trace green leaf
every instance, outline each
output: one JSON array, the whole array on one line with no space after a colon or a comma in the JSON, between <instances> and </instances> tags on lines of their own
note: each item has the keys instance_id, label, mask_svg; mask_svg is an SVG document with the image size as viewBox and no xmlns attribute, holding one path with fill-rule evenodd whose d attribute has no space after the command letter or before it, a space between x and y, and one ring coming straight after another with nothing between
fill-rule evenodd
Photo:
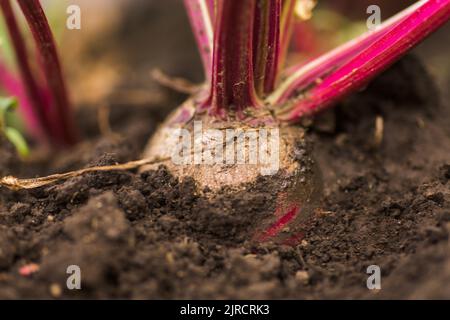
<instances>
[{"instance_id":1,"label":"green leaf","mask_svg":"<svg viewBox=\"0 0 450 320\"><path fill-rule=\"evenodd\" d=\"M3 133L6 137L15 147L18 153L23 157L29 156L29 149L26 141L22 135L17 129L7 126L5 119L7 113L12 111L17 108L18 104L17 99L12 97L5 98L0 96L0 133Z\"/></svg>"},{"instance_id":2,"label":"green leaf","mask_svg":"<svg viewBox=\"0 0 450 320\"><path fill-rule=\"evenodd\" d=\"M0 131L4 130L5 124L5 117L6 113L13 110L17 107L18 103L16 98L8 97L9 98L0 97Z\"/></svg>"},{"instance_id":3,"label":"green leaf","mask_svg":"<svg viewBox=\"0 0 450 320\"><path fill-rule=\"evenodd\" d=\"M7 112L12 111L16 109L18 105L17 99L13 97L3 98L5 97L0 97L0 115L4 115Z\"/></svg>"},{"instance_id":4,"label":"green leaf","mask_svg":"<svg viewBox=\"0 0 450 320\"><path fill-rule=\"evenodd\" d=\"M29 149L26 141L20 132L14 128L7 127L4 131L5 135L7 138L15 147L20 156L25 157L29 156Z\"/></svg>"}]
</instances>

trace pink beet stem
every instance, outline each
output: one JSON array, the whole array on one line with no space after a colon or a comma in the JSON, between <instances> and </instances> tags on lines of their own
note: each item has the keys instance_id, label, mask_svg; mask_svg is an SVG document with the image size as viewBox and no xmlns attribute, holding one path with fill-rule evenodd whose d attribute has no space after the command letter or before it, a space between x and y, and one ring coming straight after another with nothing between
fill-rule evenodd
<instances>
[{"instance_id":1,"label":"pink beet stem","mask_svg":"<svg viewBox=\"0 0 450 320\"><path fill-rule=\"evenodd\" d=\"M288 69L285 73L288 75L276 91L267 99L274 105L282 104L296 93L311 85L317 80L341 66L360 53L391 30L393 26L405 19L421 5L421 1L391 18L385 22L378 28L372 31L367 32L360 36L321 56L306 64L301 64Z\"/></svg>"},{"instance_id":2,"label":"pink beet stem","mask_svg":"<svg viewBox=\"0 0 450 320\"><path fill-rule=\"evenodd\" d=\"M257 4L256 8L254 32L254 68L255 88L258 95L262 96L273 91L277 78L280 53L280 36L281 0L260 0Z\"/></svg>"},{"instance_id":3,"label":"pink beet stem","mask_svg":"<svg viewBox=\"0 0 450 320\"><path fill-rule=\"evenodd\" d=\"M306 97L291 104L287 110L283 110L279 115L280 119L290 121L296 121L303 116L315 113L324 109L367 84L372 79L391 65L413 47L419 43L448 20L450 16L450 0L430 0L419 2L419 6L408 16L390 28L388 32L382 35L360 54L353 58L328 76L319 84L308 92Z\"/></svg>"},{"instance_id":4,"label":"pink beet stem","mask_svg":"<svg viewBox=\"0 0 450 320\"><path fill-rule=\"evenodd\" d=\"M47 120L45 99L42 91L39 87L33 75L29 61L27 51L24 40L20 32L19 27L11 6L10 0L0 0L0 6L2 10L12 43L15 50L17 63L25 86L23 87L20 81L10 73L5 65L0 66L0 82L7 91L18 98L22 109L30 125L30 130L35 131L38 135L42 135L44 131L47 137L51 135L51 128Z\"/></svg>"},{"instance_id":5,"label":"pink beet stem","mask_svg":"<svg viewBox=\"0 0 450 320\"><path fill-rule=\"evenodd\" d=\"M256 0L220 0L217 5L217 13L214 40L213 71L210 102L211 106L211 113L224 118L227 110L234 110L240 118L244 117L242 111L249 107L258 107L259 103L255 93L253 74L253 39L254 17L256 5Z\"/></svg>"},{"instance_id":6,"label":"pink beet stem","mask_svg":"<svg viewBox=\"0 0 450 320\"><path fill-rule=\"evenodd\" d=\"M213 29L212 25L214 10L214 0L184 0L184 2L198 46L202 60L206 79L210 81L212 66L212 57L213 35Z\"/></svg>"},{"instance_id":7,"label":"pink beet stem","mask_svg":"<svg viewBox=\"0 0 450 320\"><path fill-rule=\"evenodd\" d=\"M50 109L50 122L56 126L58 130L58 136L52 137L59 143L63 145L69 145L75 143L77 139L73 122L73 118L70 104L55 43L51 30L46 17L38 0L17 0L25 16L34 38L39 52L43 60L43 69L49 89L52 95L53 108Z\"/></svg>"},{"instance_id":8,"label":"pink beet stem","mask_svg":"<svg viewBox=\"0 0 450 320\"><path fill-rule=\"evenodd\" d=\"M209 13L211 19L212 25L214 25L216 13L216 0L205 0L207 3L207 5Z\"/></svg>"}]
</instances>

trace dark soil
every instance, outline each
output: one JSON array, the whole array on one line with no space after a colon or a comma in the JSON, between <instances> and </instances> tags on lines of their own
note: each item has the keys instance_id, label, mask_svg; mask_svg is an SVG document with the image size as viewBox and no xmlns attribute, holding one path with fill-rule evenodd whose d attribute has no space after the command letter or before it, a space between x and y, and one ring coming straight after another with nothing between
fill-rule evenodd
<instances>
[{"instance_id":1,"label":"dark soil","mask_svg":"<svg viewBox=\"0 0 450 320\"><path fill-rule=\"evenodd\" d=\"M0 188L0 298L239 298L450 298L450 251L448 238L450 230L450 110L439 98L439 92L417 58L407 57L369 86L367 90L354 96L311 126L309 136L315 146L315 157L321 168L324 179L324 198L314 217L305 226L305 237L297 246L257 245L244 241L245 235L255 225L246 218L271 212L273 201L269 186L263 189L254 187L233 196L223 192L211 201L199 196L192 181L179 182L168 174L164 168L140 174L133 172L90 174L37 190L16 192ZM19 165L11 149L3 140L0 151L0 174L40 175L95 165L104 165L138 159L149 135L163 116L154 108L113 106L112 111L112 128L121 138L102 137L98 134L93 110L82 110L80 115L87 141L69 153L53 155L50 160L35 164ZM380 266L382 273L382 290L371 291L366 288L367 268L370 264ZM79 265L82 273L82 290L68 291L66 268L71 265ZM374 143L375 120L377 116L384 118L384 140L378 147ZM25 275L22 267L35 263L35 273Z\"/></svg>"}]
</instances>

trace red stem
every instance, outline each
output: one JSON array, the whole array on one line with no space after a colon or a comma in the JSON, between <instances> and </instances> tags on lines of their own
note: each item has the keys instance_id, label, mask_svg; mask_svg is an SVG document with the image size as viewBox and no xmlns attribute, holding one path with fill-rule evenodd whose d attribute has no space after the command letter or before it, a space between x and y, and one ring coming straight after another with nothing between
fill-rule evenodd
<instances>
[{"instance_id":1,"label":"red stem","mask_svg":"<svg viewBox=\"0 0 450 320\"><path fill-rule=\"evenodd\" d=\"M255 93L253 73L253 40L254 16L256 5L256 0L220 0L217 5L217 11L215 31L213 63L213 73L211 91L211 114L222 117L226 117L226 111L229 110L235 111L240 118L244 117L242 112L249 107L258 107L259 103Z\"/></svg>"},{"instance_id":2,"label":"red stem","mask_svg":"<svg viewBox=\"0 0 450 320\"><path fill-rule=\"evenodd\" d=\"M212 66L212 52L213 30L212 25L214 10L214 3L210 0L184 0L185 5L197 43L198 48L201 56L205 74L205 78L210 81Z\"/></svg>"},{"instance_id":3,"label":"red stem","mask_svg":"<svg viewBox=\"0 0 450 320\"><path fill-rule=\"evenodd\" d=\"M450 19L450 0L428 0L420 3L420 7L400 22L392 27L389 32L383 35L364 51L325 78L321 83L309 91L306 97L290 105L287 111L283 110L279 115L280 119L290 121L296 121L303 116L312 114L321 111L362 87L377 75L386 69L427 36Z\"/></svg>"},{"instance_id":4,"label":"red stem","mask_svg":"<svg viewBox=\"0 0 450 320\"><path fill-rule=\"evenodd\" d=\"M280 70L285 64L292 36L294 23L295 9L296 0L283 0L282 4L282 8L280 24L280 45L279 62L279 66ZM278 70L278 76L280 73Z\"/></svg>"},{"instance_id":5,"label":"red stem","mask_svg":"<svg viewBox=\"0 0 450 320\"><path fill-rule=\"evenodd\" d=\"M207 3L207 5L212 24L214 25L216 13L215 14L216 8L216 0L205 0Z\"/></svg>"},{"instance_id":6,"label":"red stem","mask_svg":"<svg viewBox=\"0 0 450 320\"><path fill-rule=\"evenodd\" d=\"M310 86L317 80L325 76L359 54L391 30L393 26L405 19L421 5L418 3L386 21L382 26L373 31L369 31L358 37L340 46L305 64L300 64L292 67L285 71L287 77L280 85L277 89L268 99L272 105L278 105L284 103L294 95Z\"/></svg>"},{"instance_id":7,"label":"red stem","mask_svg":"<svg viewBox=\"0 0 450 320\"><path fill-rule=\"evenodd\" d=\"M43 70L50 90L52 95L52 100L54 108L52 108L49 116L51 122L58 125L58 134L57 138L59 143L66 145L72 144L76 142L77 138L70 104L55 43L51 30L44 12L38 0L17 0L25 16L34 38L39 52L43 60Z\"/></svg>"}]
</instances>

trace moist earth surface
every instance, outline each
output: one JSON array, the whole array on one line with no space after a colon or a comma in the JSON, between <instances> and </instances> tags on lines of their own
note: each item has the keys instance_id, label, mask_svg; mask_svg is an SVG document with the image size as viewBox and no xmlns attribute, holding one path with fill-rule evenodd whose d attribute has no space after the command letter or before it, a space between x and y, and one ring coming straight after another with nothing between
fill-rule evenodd
<instances>
[{"instance_id":1,"label":"moist earth surface","mask_svg":"<svg viewBox=\"0 0 450 320\"><path fill-rule=\"evenodd\" d=\"M200 196L190 178L180 183L163 168L142 173L136 171L93 173L34 190L13 192L4 188L0 189L0 298L131 298L135 299L178 298L246 298L256 299L307 298L450 298L450 251L448 238L450 230L450 117L449 106L418 59L409 55L368 86L366 90L351 97L331 111L303 124L308 129L308 140L314 147L313 155L323 174L323 197L315 213L303 226L304 237L295 245L255 244L245 240L247 232L258 223L257 216L272 213L274 203L270 179L264 178L240 192L231 194L225 190L208 197ZM78 111L85 141L73 150L23 165L5 140L0 145L0 173L29 177L99 165L106 165L138 159L149 137L164 116L159 110L176 104L171 100L162 105L124 108L113 101L111 109L111 126L115 136L99 135L94 111L88 108ZM77 265L81 271L81 290L67 290L67 267ZM369 290L366 283L369 276L367 267L378 265L381 271L381 290Z\"/></svg>"}]
</instances>

